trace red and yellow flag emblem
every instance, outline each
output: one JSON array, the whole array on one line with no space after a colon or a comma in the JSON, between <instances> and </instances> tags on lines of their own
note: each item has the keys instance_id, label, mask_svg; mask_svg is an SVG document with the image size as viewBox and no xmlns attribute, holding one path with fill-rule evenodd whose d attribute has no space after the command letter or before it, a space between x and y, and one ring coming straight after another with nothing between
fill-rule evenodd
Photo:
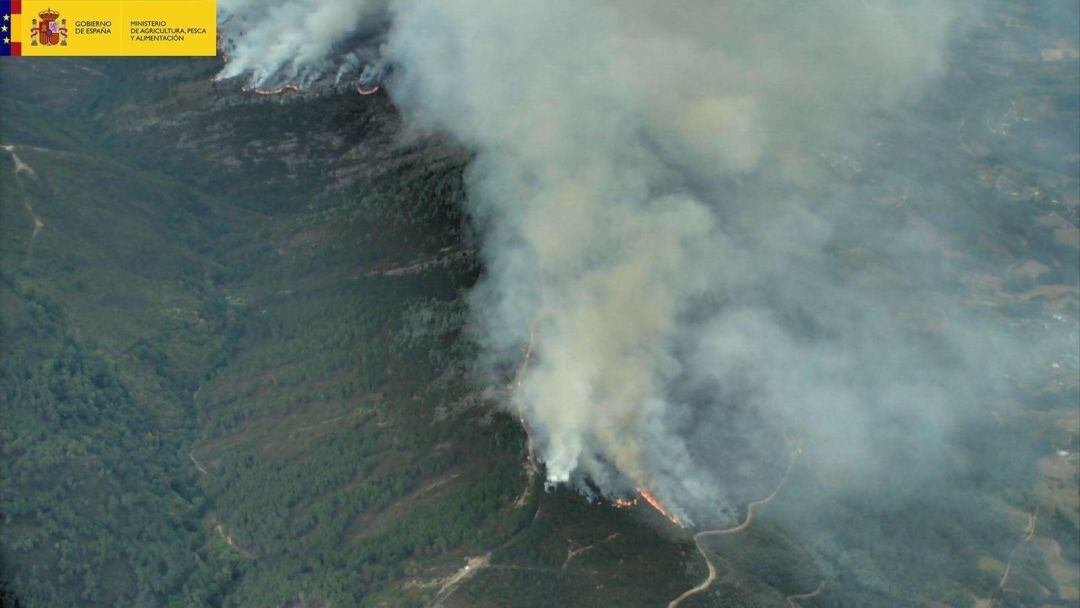
<instances>
[{"instance_id":1,"label":"red and yellow flag emblem","mask_svg":"<svg viewBox=\"0 0 1080 608\"><path fill-rule=\"evenodd\" d=\"M216 0L170 0L166 2L151 0L0 0L0 56L211 56L216 54Z\"/></svg>"}]
</instances>

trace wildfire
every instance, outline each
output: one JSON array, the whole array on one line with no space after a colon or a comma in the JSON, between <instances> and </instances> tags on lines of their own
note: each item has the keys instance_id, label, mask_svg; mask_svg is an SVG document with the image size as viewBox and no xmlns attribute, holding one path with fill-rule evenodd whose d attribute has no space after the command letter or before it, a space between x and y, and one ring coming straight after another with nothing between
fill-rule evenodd
<instances>
[{"instance_id":1,"label":"wildfire","mask_svg":"<svg viewBox=\"0 0 1080 608\"><path fill-rule=\"evenodd\" d=\"M301 92L300 86L296 84L288 84L271 89L266 89L255 87L246 87L242 89L243 92L248 93L252 93L265 96L270 96L277 95L288 92Z\"/></svg>"},{"instance_id":2,"label":"wildfire","mask_svg":"<svg viewBox=\"0 0 1080 608\"><path fill-rule=\"evenodd\" d=\"M376 84L373 88L365 90L362 86L358 86L356 89L359 94L365 96L372 95L376 93L380 90L380 86Z\"/></svg>"},{"instance_id":3,"label":"wildfire","mask_svg":"<svg viewBox=\"0 0 1080 608\"><path fill-rule=\"evenodd\" d=\"M525 372L532 357L535 337L535 327L539 317L530 324L529 333L529 340L524 353L522 361L512 381L513 391L521 388ZM523 412L521 401L517 400L517 413L521 424L526 434L528 451L529 463L533 471L539 471L539 461L534 444L533 437ZM378 91L378 86L374 89Z\"/></svg>"},{"instance_id":4,"label":"wildfire","mask_svg":"<svg viewBox=\"0 0 1080 608\"><path fill-rule=\"evenodd\" d=\"M646 502L675 525L681 528L685 528L687 524L683 522L680 518L670 512L650 493L642 487L638 486L637 490L642 498L644 498Z\"/></svg>"},{"instance_id":5,"label":"wildfire","mask_svg":"<svg viewBox=\"0 0 1080 608\"><path fill-rule=\"evenodd\" d=\"M628 508L636 506L641 497L653 508L679 528L685 528L689 525L676 515L672 513L657 499L649 491L638 485L636 489L640 496L631 499L625 498L615 498L611 503L617 508ZM533 350L536 334L536 326L540 318L538 315L529 326L529 340L526 346L522 361L516 372L511 385L515 390L520 388L527 368L533 355ZM530 431L519 401L518 406L518 415L520 422L526 433L528 444L529 461L535 471L538 467L538 460ZM364 92L360 87L356 88L361 95L370 95L379 90L378 85L369 92Z\"/></svg>"}]
</instances>

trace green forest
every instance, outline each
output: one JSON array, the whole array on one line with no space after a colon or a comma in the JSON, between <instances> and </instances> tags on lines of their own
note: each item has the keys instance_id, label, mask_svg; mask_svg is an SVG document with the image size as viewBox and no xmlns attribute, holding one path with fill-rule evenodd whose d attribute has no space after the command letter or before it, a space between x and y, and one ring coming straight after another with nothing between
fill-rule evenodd
<instances>
[{"instance_id":1,"label":"green forest","mask_svg":"<svg viewBox=\"0 0 1080 608\"><path fill-rule=\"evenodd\" d=\"M385 95L251 96L229 83L210 82L219 60L63 60L0 64L0 145L0 214L0 604L7 606L271 607L386 606L660 606L702 581L707 571L688 530L676 529L644 503L623 510L565 488L549 489L528 464L525 432L507 409L511 369L497 375L477 365L480 346L465 294L483 274L476 229L465 210L470 155L452 142L424 133L402 137L402 119ZM1060 577L1080 561L1080 516L1069 493L1078 480L1046 454L1080 449L1071 421L1073 386L1033 387L1030 400L955 437L957 474L934 480L913 497L892 492L899 479L881 479L873 495L840 492L808 462L793 467L791 479L745 534L710 541L705 548L722 566L716 585L684 606L788 606L823 583L825 592L800 606L966 606L992 599L995 606L1069 606ZM1035 206L1013 206L1009 220L1024 228L1013 241L989 243L971 226L962 234L1004 259L1025 255L1050 265L1077 252ZM1059 167L1006 165L1010 144L999 142L964 160L963 170L1007 173L1064 199L1077 182ZM1035 309L1075 314L1074 304L1024 294L1063 279L1059 267L1042 277L1004 280L1001 311L1019 318ZM955 81L936 104L981 103ZM972 178L971 200L990 200L998 193ZM919 208L912 210L948 225L950 212ZM1032 512L1039 520L1032 542L1020 542ZM1047 98L1067 99L1072 87L1047 89ZM1007 570L1015 577L1009 594L997 584ZM976 31L970 45L990 44ZM904 133L906 138L954 135ZM871 184L856 184L872 200Z\"/></svg>"}]
</instances>

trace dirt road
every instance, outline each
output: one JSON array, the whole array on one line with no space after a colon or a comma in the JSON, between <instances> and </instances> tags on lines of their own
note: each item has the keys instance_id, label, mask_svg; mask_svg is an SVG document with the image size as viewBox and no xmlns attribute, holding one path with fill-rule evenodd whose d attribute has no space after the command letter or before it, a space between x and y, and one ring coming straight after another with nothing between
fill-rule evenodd
<instances>
[{"instance_id":1,"label":"dirt road","mask_svg":"<svg viewBox=\"0 0 1080 608\"><path fill-rule=\"evenodd\" d=\"M688 598L709 589L715 581L717 574L716 567L700 542L707 538L734 534L745 530L752 522L756 508L766 505L775 498L785 483L801 451L798 447L793 453L782 477L775 489L766 497L760 500L749 503L744 521L738 525L733 527L699 532L693 536L696 547L708 566L708 576L703 582L688 590L668 604L668 608L675 608Z\"/></svg>"}]
</instances>

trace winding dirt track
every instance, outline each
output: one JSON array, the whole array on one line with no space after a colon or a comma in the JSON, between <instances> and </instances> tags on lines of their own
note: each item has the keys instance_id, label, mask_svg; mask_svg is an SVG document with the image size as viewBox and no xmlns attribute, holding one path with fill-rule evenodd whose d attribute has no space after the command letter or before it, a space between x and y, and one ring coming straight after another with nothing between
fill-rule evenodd
<instances>
[{"instance_id":1,"label":"winding dirt track","mask_svg":"<svg viewBox=\"0 0 1080 608\"><path fill-rule=\"evenodd\" d=\"M577 556L592 550L596 547L612 541L619 537L620 533L616 532L599 541L589 545L581 547L577 549L573 549L574 542L567 538L566 539L570 545L567 551L567 556L560 569L564 571L568 568L572 560Z\"/></svg>"},{"instance_id":2,"label":"winding dirt track","mask_svg":"<svg viewBox=\"0 0 1080 608\"><path fill-rule=\"evenodd\" d=\"M986 604L987 608L992 608L997 601L1005 591L1005 586L1011 573L1011 568L1016 554L1020 547L1029 541L1033 536L1036 530L1036 526L1039 513L1039 506L1037 506L1033 512L1029 515L1028 523L1021 538L1010 552L1002 578Z\"/></svg>"},{"instance_id":3,"label":"winding dirt track","mask_svg":"<svg viewBox=\"0 0 1080 608\"><path fill-rule=\"evenodd\" d=\"M441 608L445 602L465 581L474 576L479 572L490 565L491 553L490 551L486 554L468 559L466 565L461 568L457 573L446 579L433 601L431 608Z\"/></svg>"},{"instance_id":4,"label":"winding dirt track","mask_svg":"<svg viewBox=\"0 0 1080 608\"><path fill-rule=\"evenodd\" d=\"M433 600L430 608L442 608L447 599L467 581L480 571L491 566L491 557L492 553L508 545L513 540L514 534L497 549L494 549L481 556L470 558L465 566L445 581ZM526 502L535 477L541 471L530 429L525 419L521 401L515 398L516 412L527 437L528 457L526 465L528 476L525 489L515 504L522 505ZM524 351L522 360L509 385L509 389L513 392L520 388L524 374L532 358L536 324L539 319L539 315L530 325L528 342ZM538 500L532 520L534 525L540 514L542 502ZM563 566L564 569L576 554L571 550ZM591 546L577 551L580 553L592 548ZM601 542L607 542L611 537Z\"/></svg>"},{"instance_id":5,"label":"winding dirt track","mask_svg":"<svg viewBox=\"0 0 1080 608\"><path fill-rule=\"evenodd\" d=\"M192 449L189 453L189 458L201 475L208 476L208 471L195 457Z\"/></svg>"},{"instance_id":6,"label":"winding dirt track","mask_svg":"<svg viewBox=\"0 0 1080 608\"><path fill-rule=\"evenodd\" d=\"M14 173L16 174L25 173L32 177L36 175L34 170L16 154L14 145L6 144L0 147L10 154L14 163Z\"/></svg>"},{"instance_id":7,"label":"winding dirt track","mask_svg":"<svg viewBox=\"0 0 1080 608\"><path fill-rule=\"evenodd\" d=\"M696 547L708 566L708 576L703 582L688 590L668 604L668 608L675 608L688 598L709 589L714 582L717 576L716 568L712 560L706 552L701 543L702 539L733 534L743 531L752 523L756 508L767 504L775 498L785 483L802 449L797 448L793 453L782 477L775 489L765 498L748 504L746 517L742 523L730 528L702 531L694 535L693 539Z\"/></svg>"},{"instance_id":8,"label":"winding dirt track","mask_svg":"<svg viewBox=\"0 0 1080 608\"><path fill-rule=\"evenodd\" d=\"M27 212L32 217L33 226L27 249L26 264L28 267L31 263L35 240L39 233L45 226L44 222L35 213L32 205L29 199L24 199L24 206ZM7 151L10 155L14 164L14 174L17 178L20 174L26 174L28 177L36 179L37 175L33 168L22 160L15 152L14 146L9 144L0 145L0 149Z\"/></svg>"},{"instance_id":9,"label":"winding dirt track","mask_svg":"<svg viewBox=\"0 0 1080 608\"><path fill-rule=\"evenodd\" d=\"M816 589L810 593L789 595L786 598L789 608L798 608L798 602L804 600L812 599L820 595L824 590L826 585L826 581L822 580Z\"/></svg>"}]
</instances>

